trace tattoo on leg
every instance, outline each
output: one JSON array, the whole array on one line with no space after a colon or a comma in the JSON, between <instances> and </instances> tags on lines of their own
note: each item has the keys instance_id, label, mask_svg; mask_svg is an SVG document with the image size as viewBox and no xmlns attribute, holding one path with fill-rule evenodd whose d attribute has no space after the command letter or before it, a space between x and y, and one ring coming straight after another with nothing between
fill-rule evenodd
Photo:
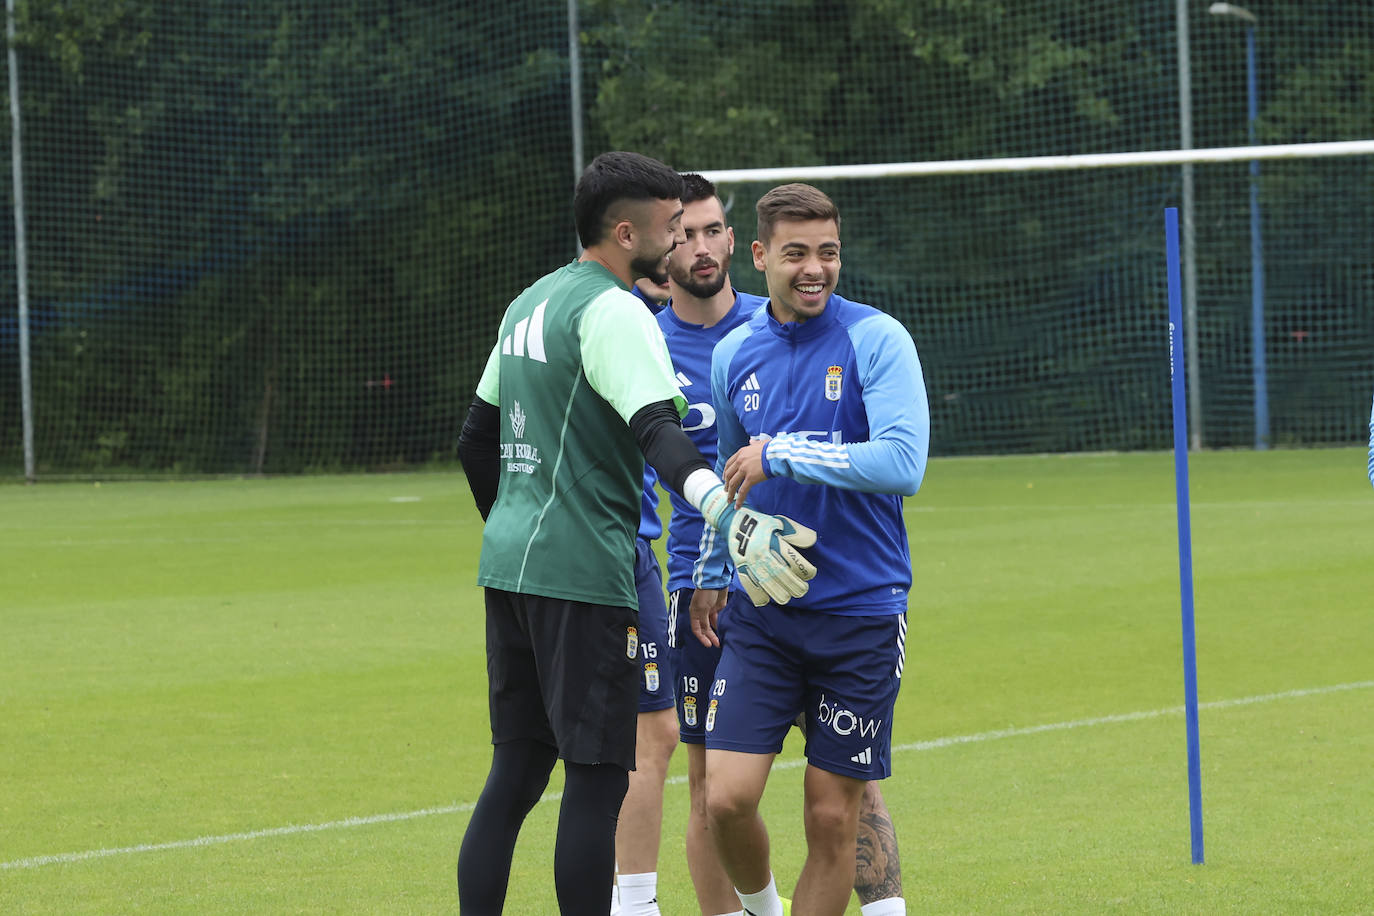
<instances>
[{"instance_id":1,"label":"tattoo on leg","mask_svg":"<svg viewBox=\"0 0 1374 916\"><path fill-rule=\"evenodd\" d=\"M865 904L902 895L899 852L893 824L890 815L879 798L875 803L866 791L860 812L856 856L856 875L854 888L861 904Z\"/></svg>"}]
</instances>

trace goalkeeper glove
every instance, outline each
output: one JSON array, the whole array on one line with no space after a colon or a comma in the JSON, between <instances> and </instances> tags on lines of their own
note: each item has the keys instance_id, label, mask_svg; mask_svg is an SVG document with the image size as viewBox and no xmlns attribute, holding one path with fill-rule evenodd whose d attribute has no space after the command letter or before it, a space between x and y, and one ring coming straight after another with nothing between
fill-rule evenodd
<instances>
[{"instance_id":1,"label":"goalkeeper glove","mask_svg":"<svg viewBox=\"0 0 1374 916\"><path fill-rule=\"evenodd\" d=\"M786 604L791 598L804 596L809 588L807 582L815 576L816 568L796 548L813 546L817 532L784 516L773 516L747 507L736 508L727 495L723 485L717 485L702 499L701 510L705 520L725 536L728 549L742 584L750 599L758 607L771 600L778 604Z\"/></svg>"}]
</instances>

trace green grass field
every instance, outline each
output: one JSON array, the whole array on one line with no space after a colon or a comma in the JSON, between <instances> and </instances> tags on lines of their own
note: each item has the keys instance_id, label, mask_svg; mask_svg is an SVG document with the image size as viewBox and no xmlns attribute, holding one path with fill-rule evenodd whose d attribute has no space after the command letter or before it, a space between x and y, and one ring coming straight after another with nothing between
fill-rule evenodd
<instances>
[{"instance_id":1,"label":"green grass field","mask_svg":"<svg viewBox=\"0 0 1374 916\"><path fill-rule=\"evenodd\" d=\"M1170 454L935 460L907 514L917 579L888 798L902 846L906 896L912 913L1374 913L1374 502L1361 449L1196 454L1191 460L1206 865L1190 864L1173 466ZM459 474L0 487L0 912L19 914L206 913L456 913L455 854L489 760L480 592L473 584L481 525ZM764 799L780 886L791 887L802 859L799 749L789 743ZM550 861L557 804L539 804L529 818L517 854L508 913L553 913ZM687 808L682 754L667 794L659 896L667 916L695 913L680 840Z\"/></svg>"}]
</instances>

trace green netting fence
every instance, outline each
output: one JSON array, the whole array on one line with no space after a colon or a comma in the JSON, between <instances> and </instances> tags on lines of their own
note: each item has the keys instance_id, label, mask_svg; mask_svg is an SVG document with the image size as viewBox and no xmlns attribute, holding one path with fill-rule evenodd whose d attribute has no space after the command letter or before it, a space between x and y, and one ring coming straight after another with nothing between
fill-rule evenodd
<instances>
[{"instance_id":1,"label":"green netting fence","mask_svg":"<svg viewBox=\"0 0 1374 916\"><path fill-rule=\"evenodd\" d=\"M456 436L504 305L534 278L577 255L570 208L576 150L639 149L686 171L1177 149L1181 142L1177 21L1173 1L1096 4L1066 0L738 0L694 3L605 0L488 3L270 0L20 2L16 10L34 455L38 476L278 473L406 468L453 460ZM819 182L842 206L845 252L840 292L890 310L912 330L928 373L935 454L1168 448L1170 440L1162 212L1182 200L1182 168L1154 166L1110 170ZM1264 163L1258 181L1266 284L1264 334L1273 443L1301 445L1360 442L1374 377L1374 164L1367 157ZM1263 144L1374 138L1374 8L1362 2L1273 2L1248 7L1255 15L1257 138ZM1200 437L1211 448L1254 443L1249 165L1194 165ZM1247 144L1247 23L1193 3L1188 16L1194 146ZM24 474L15 221L0 220L0 474ZM767 184L722 186L742 247L753 235L753 203ZM761 278L742 255L731 272L739 288L762 293ZM581 93L569 83L575 55Z\"/></svg>"}]
</instances>

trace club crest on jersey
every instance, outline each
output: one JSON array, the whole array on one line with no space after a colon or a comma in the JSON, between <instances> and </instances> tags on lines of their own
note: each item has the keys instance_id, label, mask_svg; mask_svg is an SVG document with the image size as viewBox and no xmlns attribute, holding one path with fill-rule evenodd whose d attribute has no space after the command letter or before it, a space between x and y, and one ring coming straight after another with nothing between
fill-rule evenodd
<instances>
[{"instance_id":1,"label":"club crest on jersey","mask_svg":"<svg viewBox=\"0 0 1374 916\"><path fill-rule=\"evenodd\" d=\"M628 627L627 631L626 654L628 658L635 659L637 655L637 651L639 643L636 627Z\"/></svg>"},{"instance_id":2,"label":"club crest on jersey","mask_svg":"<svg viewBox=\"0 0 1374 916\"><path fill-rule=\"evenodd\" d=\"M705 731L709 732L713 731L718 705L718 700L712 699L709 704L705 722Z\"/></svg>"},{"instance_id":3,"label":"club crest on jersey","mask_svg":"<svg viewBox=\"0 0 1374 916\"><path fill-rule=\"evenodd\" d=\"M825 388L825 396L827 400L837 401L841 398L842 386L843 367L836 365L832 365L826 369Z\"/></svg>"},{"instance_id":4,"label":"club crest on jersey","mask_svg":"<svg viewBox=\"0 0 1374 916\"><path fill-rule=\"evenodd\" d=\"M526 416L518 401L515 401L512 409L509 414L513 434L515 438L522 438L526 423Z\"/></svg>"},{"instance_id":5,"label":"club crest on jersey","mask_svg":"<svg viewBox=\"0 0 1374 916\"><path fill-rule=\"evenodd\" d=\"M695 697L688 696L683 699L683 713L685 724L690 727L695 727L697 723L697 709Z\"/></svg>"},{"instance_id":6,"label":"club crest on jersey","mask_svg":"<svg viewBox=\"0 0 1374 916\"><path fill-rule=\"evenodd\" d=\"M644 671L645 687L648 692L655 693L659 690L660 678L657 663L647 663L644 667Z\"/></svg>"}]
</instances>

